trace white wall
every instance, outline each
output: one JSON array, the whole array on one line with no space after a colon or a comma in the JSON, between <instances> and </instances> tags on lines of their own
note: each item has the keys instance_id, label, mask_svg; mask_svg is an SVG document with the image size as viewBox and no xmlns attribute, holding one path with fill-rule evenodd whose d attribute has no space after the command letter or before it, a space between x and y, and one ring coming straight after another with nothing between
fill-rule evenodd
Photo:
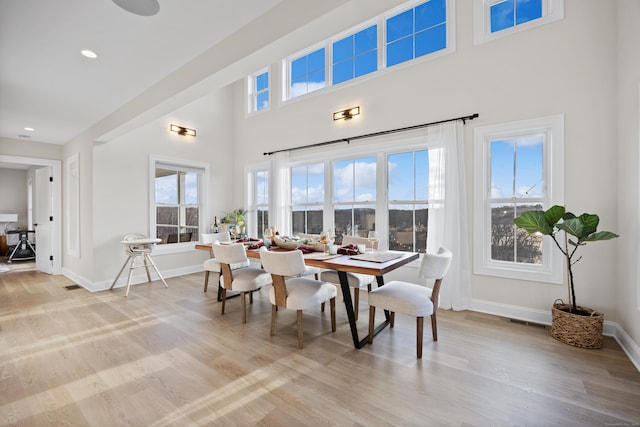
<instances>
[{"instance_id":1,"label":"white wall","mask_svg":"<svg viewBox=\"0 0 640 427\"><path fill-rule=\"evenodd\" d=\"M618 120L618 173L617 177L618 199L618 223L621 236L618 240L618 261L615 265L618 274L612 276L603 282L603 287L610 290L614 288L617 305L617 321L636 344L637 358L640 358L640 279L639 275L640 261L638 246L640 239L640 218L639 201L640 178L639 174L640 156L639 148L640 142L640 59L636 42L640 39L640 2L633 0L618 1L618 84L617 88L618 102L617 110ZM604 141L613 142L617 140L610 137Z\"/></svg>"},{"instance_id":2,"label":"white wall","mask_svg":"<svg viewBox=\"0 0 640 427\"><path fill-rule=\"evenodd\" d=\"M472 189L473 127L482 125L556 114L565 114L566 204L571 210L594 212L600 214L602 229L616 231L618 227L616 213L617 190L615 135L616 129L616 12L609 2L567 0L565 4L566 19L478 46L473 43L472 2L457 2L457 52L445 57L386 70L353 84L317 93L283 105L278 105L269 112L246 118L238 105L236 134L239 149L247 153L246 160L257 162L264 161L262 152L455 117L478 112L481 117L467 124L465 130L468 189ZM585 261L576 266L577 293L578 303L604 311L608 320L617 320L617 299L610 287L602 286L617 276L615 243L605 242L584 248ZM473 275L473 299L491 302L495 307L514 306L548 311L555 298L566 298L566 286L520 281ZM332 123L331 112L359 104L362 109L361 117L348 123ZM340 17L330 15L318 20L308 31L314 35ZM288 46L299 45L302 34L293 34L291 38L282 41L283 51ZM238 100L243 96L242 82L235 87ZM470 215L473 215L472 194L469 190ZM470 243L472 239L472 222L469 218ZM272 72L276 73L278 64L274 62ZM330 150L340 150L339 146L331 146Z\"/></svg>"},{"instance_id":3,"label":"white wall","mask_svg":"<svg viewBox=\"0 0 640 427\"><path fill-rule=\"evenodd\" d=\"M149 235L149 159L151 155L209 163L211 170L210 194L211 218L215 215L219 216L231 205L234 195L234 182L230 179L234 155L228 106L232 101L228 89L193 103L171 114L149 123L108 143L95 145L93 152L93 195L100 195L93 200L94 221L93 238L93 256L96 261L91 281L94 290L109 287L126 258L121 241L124 234L136 232ZM188 272L190 268L201 269L203 261L209 256L207 252L194 250L185 253L161 255L154 255L154 259L161 271L168 276ZM168 131L171 123L177 124L196 129L198 135L194 138L181 136ZM145 272L141 269L136 276L143 277Z\"/></svg>"},{"instance_id":4,"label":"white wall","mask_svg":"<svg viewBox=\"0 0 640 427\"><path fill-rule=\"evenodd\" d=\"M27 181L28 171L23 169L18 169L0 168L0 213L18 213L18 222L9 224L8 223L7 230L13 230L19 228L25 231L28 227L27 218L28 201L27 192ZM4 229L5 224L0 224L0 235Z\"/></svg>"}]
</instances>

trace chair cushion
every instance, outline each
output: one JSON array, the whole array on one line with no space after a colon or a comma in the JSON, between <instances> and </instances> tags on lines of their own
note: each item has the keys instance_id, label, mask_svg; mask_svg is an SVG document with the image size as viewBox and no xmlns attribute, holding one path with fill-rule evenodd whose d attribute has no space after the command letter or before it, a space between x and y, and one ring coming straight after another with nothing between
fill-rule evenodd
<instances>
[{"instance_id":1,"label":"chair cushion","mask_svg":"<svg viewBox=\"0 0 640 427\"><path fill-rule=\"evenodd\" d=\"M219 242L214 242L212 245L212 249L215 257L221 262L231 264L246 262L247 258L245 247L242 243L228 244L222 244Z\"/></svg>"},{"instance_id":2,"label":"chair cushion","mask_svg":"<svg viewBox=\"0 0 640 427\"><path fill-rule=\"evenodd\" d=\"M269 273L274 274L291 277L297 277L308 274L307 272L307 268L304 263L303 253L298 250L283 252L276 252L267 250L267 248L262 247L260 251L260 255L263 268Z\"/></svg>"},{"instance_id":3,"label":"chair cushion","mask_svg":"<svg viewBox=\"0 0 640 427\"><path fill-rule=\"evenodd\" d=\"M272 283L271 275L267 273L263 270L258 268L247 267L245 268L241 268L233 271L233 280L231 289L234 291L244 292L257 290L264 286L268 285ZM224 276L222 276L220 280L220 286L224 288Z\"/></svg>"},{"instance_id":4,"label":"chair cushion","mask_svg":"<svg viewBox=\"0 0 640 427\"><path fill-rule=\"evenodd\" d=\"M352 273L348 272L347 275L349 286L353 288L366 288L367 286L375 281L375 276L357 273ZM340 283L338 272L334 270L326 270L321 273L320 277L322 281L333 283L339 285Z\"/></svg>"},{"instance_id":5,"label":"chair cushion","mask_svg":"<svg viewBox=\"0 0 640 427\"><path fill-rule=\"evenodd\" d=\"M220 273L221 272L220 263L216 258L212 258L204 261L203 266L204 270L208 270L208 271ZM237 263L231 264L231 269L233 270L250 266L250 262L248 260L241 263Z\"/></svg>"},{"instance_id":6,"label":"chair cushion","mask_svg":"<svg viewBox=\"0 0 640 427\"><path fill-rule=\"evenodd\" d=\"M318 306L322 303L336 297L337 293L337 289L334 285L310 279L302 278L292 278L286 280L287 290L287 309L302 310ZM271 304L275 304L275 291L272 286L269 290L269 299Z\"/></svg>"},{"instance_id":7,"label":"chair cushion","mask_svg":"<svg viewBox=\"0 0 640 427\"><path fill-rule=\"evenodd\" d=\"M399 281L391 281L383 286L372 290L368 295L368 304L378 308L417 317L428 316L433 314L433 305L430 299L432 291L430 288L411 283Z\"/></svg>"}]
</instances>

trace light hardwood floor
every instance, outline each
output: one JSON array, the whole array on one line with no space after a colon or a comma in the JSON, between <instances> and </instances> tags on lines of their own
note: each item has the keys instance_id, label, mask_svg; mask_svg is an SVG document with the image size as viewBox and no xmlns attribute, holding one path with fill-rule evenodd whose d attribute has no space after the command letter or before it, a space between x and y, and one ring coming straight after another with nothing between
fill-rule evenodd
<instances>
[{"instance_id":1,"label":"light hardwood floor","mask_svg":"<svg viewBox=\"0 0 640 427\"><path fill-rule=\"evenodd\" d=\"M33 272L0 273L0 425L182 426L195 425L249 426L253 425L276 426L325 425L348 426L624 426L640 424L640 374L614 340L606 337L604 350L583 350L553 340L546 328L515 323L503 318L470 312L439 311L439 341L434 344L426 327L423 360L415 358L415 320L397 315L395 329L386 329L361 350L354 350L342 301L337 302L338 331L331 334L329 314L316 310L304 311L304 350L297 349L296 311L279 310L275 337L269 337L270 306L263 290L248 310L248 322L242 325L239 299L230 299L223 317L214 292L202 293L204 273L168 279L168 290L159 282L133 286L127 299L122 288L92 294L83 289L67 290L69 279ZM368 308L363 294L359 332L366 333Z\"/></svg>"}]
</instances>

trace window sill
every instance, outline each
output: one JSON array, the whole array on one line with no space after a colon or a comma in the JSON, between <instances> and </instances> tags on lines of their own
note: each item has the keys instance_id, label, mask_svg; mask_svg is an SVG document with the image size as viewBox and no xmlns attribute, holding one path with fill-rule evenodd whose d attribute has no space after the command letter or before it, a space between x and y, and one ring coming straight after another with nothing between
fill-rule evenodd
<instances>
[{"instance_id":1,"label":"window sill","mask_svg":"<svg viewBox=\"0 0 640 427\"><path fill-rule=\"evenodd\" d=\"M195 244L197 242L188 242L184 243L172 244L167 244L157 245L154 247L153 254L160 255L170 254L181 253L196 251Z\"/></svg>"}]
</instances>

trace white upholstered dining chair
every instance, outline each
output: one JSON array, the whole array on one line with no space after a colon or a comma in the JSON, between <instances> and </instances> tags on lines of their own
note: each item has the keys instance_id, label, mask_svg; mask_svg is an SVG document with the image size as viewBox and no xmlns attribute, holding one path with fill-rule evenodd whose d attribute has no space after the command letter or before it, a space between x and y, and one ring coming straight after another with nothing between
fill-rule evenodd
<instances>
[{"instance_id":1,"label":"white upholstered dining chair","mask_svg":"<svg viewBox=\"0 0 640 427\"><path fill-rule=\"evenodd\" d=\"M354 300L353 298L355 320L358 320L359 302L359 293L360 289L366 288L369 293L371 291L373 282L376 280L375 276L358 273L353 273L349 272L346 273L348 281L350 287L354 289ZM343 236L342 241L342 245L353 244L353 245L364 244L367 249L378 249L378 240L371 241L367 238L351 236ZM333 270L324 270L320 276L320 280L340 285L340 282L338 272Z\"/></svg>"},{"instance_id":2,"label":"white upholstered dining chair","mask_svg":"<svg viewBox=\"0 0 640 427\"><path fill-rule=\"evenodd\" d=\"M258 290L267 285L271 284L271 275L259 268L245 267L233 269L232 266L248 262L244 245L240 243L234 244L228 243L214 242L212 246L215 257L219 263L222 274L220 285L222 289L221 296L222 305L221 310L222 315L224 315L227 291L236 291L240 292L241 305L242 311L242 323L246 323L246 294L249 293L250 303L253 303L253 292Z\"/></svg>"},{"instance_id":3,"label":"white upholstered dining chair","mask_svg":"<svg viewBox=\"0 0 640 427\"><path fill-rule=\"evenodd\" d=\"M281 307L297 311L298 339L298 347L303 349L303 331L302 310L318 306L328 301L330 302L331 322L332 333L336 331L335 304L335 299L337 291L334 285L317 280L301 277L305 270L304 258L302 252L298 250L283 252L272 252L263 247L259 252L264 270L271 274L273 285L269 291L269 299L272 305L272 311L270 335L274 335L275 329L275 319L277 307Z\"/></svg>"},{"instance_id":4,"label":"white upholstered dining chair","mask_svg":"<svg viewBox=\"0 0 640 427\"><path fill-rule=\"evenodd\" d=\"M218 286L220 283L220 276L221 272L220 263L214 256L212 248L211 253L212 258L205 260L203 266L205 273L204 292L207 292L210 277L210 273L213 273L214 281ZM230 242L231 240L229 232L225 230L225 232L201 234L201 243L213 243L217 241L220 242ZM250 264L248 260L245 262L230 265L232 270L238 268L249 267Z\"/></svg>"},{"instance_id":5,"label":"white upholstered dining chair","mask_svg":"<svg viewBox=\"0 0 640 427\"><path fill-rule=\"evenodd\" d=\"M416 333L417 357L422 358L423 326L424 316L431 316L433 341L437 341L437 330L436 313L439 303L439 293L442 281L451 264L452 254L448 249L441 247L436 254L426 253L423 257L418 274L420 278L430 281L434 280L432 288L417 284L400 281L392 281L371 291L369 297L370 314L369 319L369 344L373 343L375 316L376 308L387 310L391 312L390 327L394 327L395 312L416 317Z\"/></svg>"}]
</instances>

